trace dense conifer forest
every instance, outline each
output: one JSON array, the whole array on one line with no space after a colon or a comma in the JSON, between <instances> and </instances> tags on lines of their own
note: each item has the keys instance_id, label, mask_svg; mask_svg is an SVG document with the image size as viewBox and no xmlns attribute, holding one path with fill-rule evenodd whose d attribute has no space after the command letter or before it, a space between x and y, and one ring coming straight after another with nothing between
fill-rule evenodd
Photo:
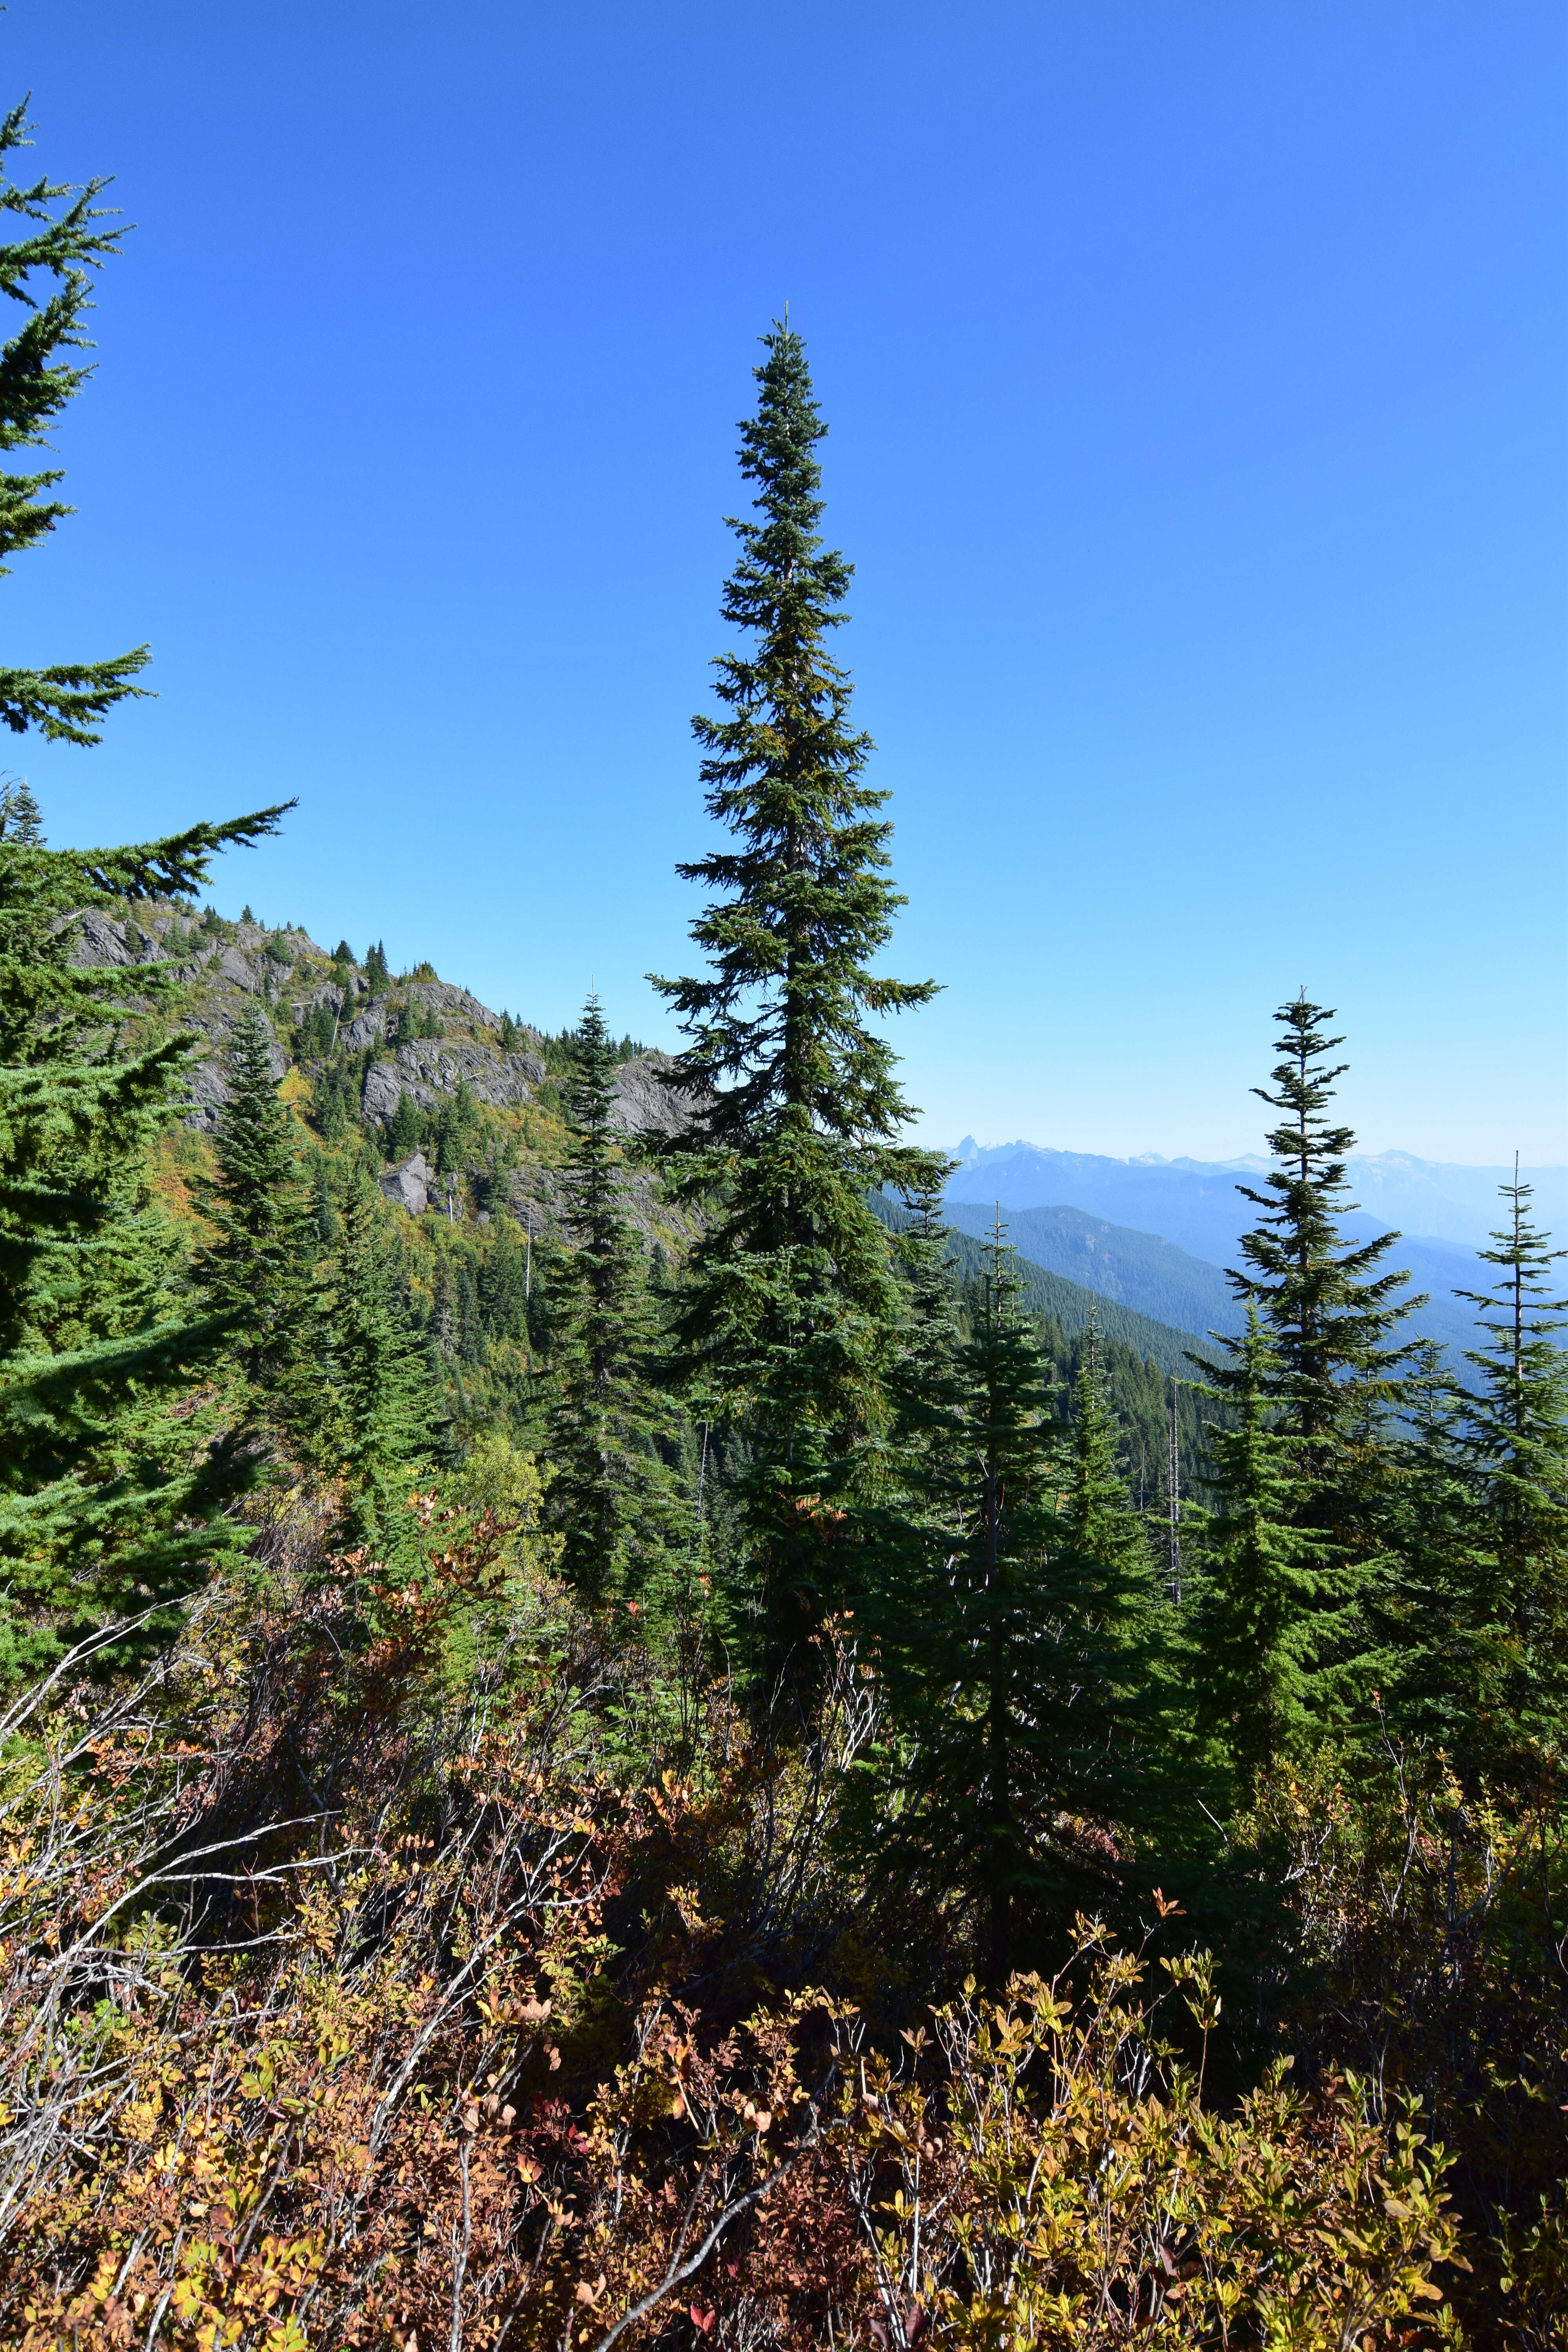
<instances>
[{"instance_id":1,"label":"dense conifer forest","mask_svg":"<svg viewBox=\"0 0 1568 2352\"><path fill-rule=\"evenodd\" d=\"M28 786L8 783L0 817L0 2347L1549 2347L1568 2332L1567 1380L1556 1250L1516 1185L1476 1266L1465 1376L1403 1331L1397 1236L1351 1241L1335 1014L1304 995L1279 1009L1259 1073L1271 1171L1253 1184L1228 1339L1167 1331L942 1223L945 1163L910 1145L895 1042L936 985L884 974L898 910L890 825L839 650L851 570L823 531L821 419L800 334L766 332L739 451L745 495L698 778L725 845L683 869L706 893L679 975L658 980L686 1046L650 1055L590 996L576 1028L550 1036L416 966L216 909L216 862L288 823L276 806L112 849L62 848ZM26 306L0 360L0 435L32 451L81 388L80 312L121 236L87 190L7 178L0 283ZM89 747L142 675L142 649L0 676L6 725ZM66 513L54 468L1 477L0 554L21 553Z\"/></svg>"}]
</instances>

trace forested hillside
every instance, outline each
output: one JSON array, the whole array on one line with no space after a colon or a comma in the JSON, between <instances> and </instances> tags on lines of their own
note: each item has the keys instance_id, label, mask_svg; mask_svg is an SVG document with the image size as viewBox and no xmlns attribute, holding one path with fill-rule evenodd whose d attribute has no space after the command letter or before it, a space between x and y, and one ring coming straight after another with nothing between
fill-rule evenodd
<instances>
[{"instance_id":1,"label":"forested hillside","mask_svg":"<svg viewBox=\"0 0 1568 2352\"><path fill-rule=\"evenodd\" d=\"M394 976L377 941L358 956L344 940L328 952L296 928L227 919L190 901L136 899L121 918L98 908L84 914L71 952L75 965L120 978L130 991L131 1034L165 1035L174 1024L136 993L142 974L174 980L181 1025L197 1047L188 1073L189 1108L159 1144L158 1192L200 1242L233 1080L231 1055L258 1022L267 1076L287 1110L319 1237L329 1243L337 1231L338 1205L357 1182L377 1189L390 1207L376 1220L402 1313L426 1357L426 1381L458 1445L481 1430L510 1443L538 1426L529 1368L548 1334L563 1234L561 1167L570 1142L565 1081L575 1067L575 1038L548 1035L440 981L427 963ZM615 1127L626 1135L667 1134L680 1124L680 1094L661 1080L669 1057L646 1055L626 1036L612 1048ZM691 1220L637 1170L628 1173L626 1211L646 1244L659 1254L685 1248Z\"/></svg>"},{"instance_id":2,"label":"forested hillside","mask_svg":"<svg viewBox=\"0 0 1568 2352\"><path fill-rule=\"evenodd\" d=\"M1059 1422L1071 1424L1081 1375L1092 1355L1116 1419L1118 1460L1140 1507L1168 1507L1172 1415L1175 1416L1178 1473L1184 1460L1189 1486L1201 1485L1205 1423L1221 1408L1205 1406L1199 1393L1205 1341L1198 1332L1163 1326L1030 1261L1004 1220L1018 1310L1030 1319ZM956 1224L946 1233L942 1248L952 1272L955 1301L961 1317L980 1312L994 1257L986 1245ZM910 1208L879 1195L872 1204L892 1232L909 1234L919 1223Z\"/></svg>"},{"instance_id":3,"label":"forested hillside","mask_svg":"<svg viewBox=\"0 0 1568 2352\"><path fill-rule=\"evenodd\" d=\"M1158 1235L1119 1226L1070 1207L1022 1207L1005 1211L1009 1236L1025 1257L1137 1313L1187 1333L1236 1332L1244 1322L1237 1300L1220 1268L1192 1256ZM957 1230L979 1239L986 1234L996 1210L949 1197L945 1213Z\"/></svg>"},{"instance_id":4,"label":"forested hillside","mask_svg":"<svg viewBox=\"0 0 1568 2352\"><path fill-rule=\"evenodd\" d=\"M708 824L684 970L657 981L685 1048L649 1056L589 996L572 1032L549 1037L418 967L214 910L215 872L289 821L279 804L116 848L68 848L26 783L0 793L0 2352L612 2352L1193 2347L1193 2352L1542 2351L1567 2330L1568 1382L1555 1250L1515 1185L1474 1268L1467 1386L1408 1336L1389 1238L1351 1236L1335 1016L1303 994L1278 1010L1230 1334L1201 1388L1184 1336L943 1223L947 1162L911 1145L889 1015L916 1018L936 983L891 978L892 835L838 649L851 571L822 532L821 419L801 335L777 323L762 339L711 709L694 723ZM85 383L70 357L88 288L119 247L89 190L1 181L0 283L29 300L0 357L0 438L33 448ZM87 748L142 676L145 649L0 676L0 716ZM0 559L21 552L64 514L50 473L5 477Z\"/></svg>"}]
</instances>

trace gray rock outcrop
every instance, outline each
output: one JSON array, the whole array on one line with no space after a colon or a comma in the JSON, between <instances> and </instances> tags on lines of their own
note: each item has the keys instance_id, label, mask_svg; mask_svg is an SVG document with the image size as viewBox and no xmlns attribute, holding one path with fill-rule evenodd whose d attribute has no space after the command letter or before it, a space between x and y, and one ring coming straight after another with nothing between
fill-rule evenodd
<instances>
[{"instance_id":1,"label":"gray rock outcrop","mask_svg":"<svg viewBox=\"0 0 1568 2352\"><path fill-rule=\"evenodd\" d=\"M260 974L254 963L236 946L225 945L216 961L216 974L249 993L261 993L263 985Z\"/></svg>"},{"instance_id":2,"label":"gray rock outcrop","mask_svg":"<svg viewBox=\"0 0 1568 2352\"><path fill-rule=\"evenodd\" d=\"M443 1016L480 1028L500 1031L500 1017L463 989L446 982L413 980L404 984L404 992L410 1003L416 1002Z\"/></svg>"},{"instance_id":3,"label":"gray rock outcrop","mask_svg":"<svg viewBox=\"0 0 1568 2352\"><path fill-rule=\"evenodd\" d=\"M496 1107L528 1103L545 1074L542 1058L530 1052L504 1054L496 1047L447 1040L422 1038L396 1045L394 1060L402 1084L426 1108L440 1096L454 1094L465 1078L478 1101Z\"/></svg>"},{"instance_id":4,"label":"gray rock outcrop","mask_svg":"<svg viewBox=\"0 0 1568 2352\"><path fill-rule=\"evenodd\" d=\"M384 1036L387 1024L386 1008L382 1005L374 1005L359 1013L339 1028L339 1044L352 1053L362 1051L367 1046L379 1044Z\"/></svg>"},{"instance_id":5,"label":"gray rock outcrop","mask_svg":"<svg viewBox=\"0 0 1568 2352\"><path fill-rule=\"evenodd\" d=\"M691 1125L699 1099L689 1091L670 1086L663 1075L676 1067L673 1056L653 1051L619 1066L612 1087L616 1102L615 1125L629 1136L658 1134L672 1138Z\"/></svg>"},{"instance_id":6,"label":"gray rock outcrop","mask_svg":"<svg viewBox=\"0 0 1568 2352\"><path fill-rule=\"evenodd\" d=\"M128 943L125 926L97 908L89 908L79 917L77 935L70 950L71 961L85 967L124 966L139 961L136 953Z\"/></svg>"},{"instance_id":7,"label":"gray rock outcrop","mask_svg":"<svg viewBox=\"0 0 1568 2352\"><path fill-rule=\"evenodd\" d=\"M378 1061L373 1065L365 1076L363 1101L365 1114L384 1125L395 1115L403 1089L394 1066ZM421 1108L430 1108L427 1097L421 1103Z\"/></svg>"},{"instance_id":8,"label":"gray rock outcrop","mask_svg":"<svg viewBox=\"0 0 1568 2352\"><path fill-rule=\"evenodd\" d=\"M381 1188L387 1198L414 1215L424 1215L428 1206L430 1186L436 1181L435 1173L420 1151L416 1150L407 1159L382 1175L379 1181Z\"/></svg>"}]
</instances>

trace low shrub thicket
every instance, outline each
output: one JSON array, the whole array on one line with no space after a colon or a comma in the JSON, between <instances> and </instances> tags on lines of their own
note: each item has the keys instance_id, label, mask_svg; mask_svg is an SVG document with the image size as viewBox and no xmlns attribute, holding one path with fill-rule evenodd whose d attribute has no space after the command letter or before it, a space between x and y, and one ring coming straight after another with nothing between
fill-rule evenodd
<instances>
[{"instance_id":1,"label":"low shrub thicket","mask_svg":"<svg viewBox=\"0 0 1568 2352\"><path fill-rule=\"evenodd\" d=\"M1563 2307L1561 2206L1500 2250L1469 2242L1449 2195L1452 2158L1426 2131L1444 1985L1482 1947L1473 1870L1503 1905L1515 1860L1497 1823L1479 1866L1453 1794L1411 1795L1404 1874L1350 1836L1323 1792L1278 1790L1274 1828L1303 1860L1301 1937L1368 2049L1364 2074L1338 2074L1319 2056L1275 2063L1247 2095L1216 2103L1209 2052L1223 2029L1215 1961L1178 1948L1175 1906L1162 1897L1141 1951L1081 1920L1058 1974L922 2006L897 1956L934 1931L853 1870L836 1837L838 1795L876 1732L877 1683L838 1633L824 1638L823 1697L808 1738L769 1742L714 1681L673 1705L644 1651L615 1653L491 1519L447 1524L426 1499L426 1568L394 1587L363 1556L330 1557L298 1510L272 1525L251 1575L215 1587L147 1677L106 1700L83 1657L12 1710L0 1881L0 2342L9 2346L399 2347L819 2346L1414 2346L1554 2343ZM1496 2332L1464 2335L1455 2306L1473 2296L1482 2267ZM1449 2063L1488 2109L1484 2054Z\"/></svg>"}]
</instances>

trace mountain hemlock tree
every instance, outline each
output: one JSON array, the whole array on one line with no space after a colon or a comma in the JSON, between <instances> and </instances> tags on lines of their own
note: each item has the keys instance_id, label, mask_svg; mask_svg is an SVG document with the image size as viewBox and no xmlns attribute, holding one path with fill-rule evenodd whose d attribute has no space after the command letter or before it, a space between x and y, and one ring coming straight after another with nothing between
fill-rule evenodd
<instances>
[{"instance_id":1,"label":"mountain hemlock tree","mask_svg":"<svg viewBox=\"0 0 1568 2352\"><path fill-rule=\"evenodd\" d=\"M1225 1389L1203 1388L1200 1393L1229 1409L1207 1433L1207 1476L1217 1506L1203 1524L1189 1616L1191 1675L1199 1735L1223 1748L1244 1803L1264 1770L1279 1759L1301 1755L1316 1739L1324 1711L1323 1661L1348 1642L1354 1581L1332 1558L1332 1547L1303 1527L1305 1436L1281 1425L1279 1353L1254 1300L1247 1301L1246 1324Z\"/></svg>"},{"instance_id":2,"label":"mountain hemlock tree","mask_svg":"<svg viewBox=\"0 0 1568 2352\"><path fill-rule=\"evenodd\" d=\"M0 839L8 840L21 846L40 846L44 839L39 805L26 779L7 782L0 791Z\"/></svg>"},{"instance_id":3,"label":"mountain hemlock tree","mask_svg":"<svg viewBox=\"0 0 1568 2352\"><path fill-rule=\"evenodd\" d=\"M1276 1091L1251 1090L1283 1117L1266 1139L1279 1165L1266 1179L1267 1189L1237 1188L1264 1215L1239 1244L1248 1270L1227 1276L1240 1300L1258 1302L1277 1357L1271 1395L1300 1444L1304 1509L1320 1528L1342 1518L1354 1485L1353 1440L1370 1418L1398 1405L1409 1347L1388 1345L1394 1326L1425 1298L1397 1299L1405 1273L1376 1270L1399 1236L1392 1233L1344 1247L1336 1220L1352 1208L1343 1159L1354 1142L1352 1129L1331 1124L1326 1115L1335 1082L1348 1066L1324 1066L1328 1055L1344 1041L1323 1031L1334 1014L1301 995L1279 1010L1281 1057L1271 1075ZM1209 1368L1217 1387L1232 1385L1232 1372ZM1240 1363L1233 1373L1238 1388L1250 1376Z\"/></svg>"},{"instance_id":4,"label":"mountain hemlock tree","mask_svg":"<svg viewBox=\"0 0 1568 2352\"><path fill-rule=\"evenodd\" d=\"M614 1123L616 1053L595 997L590 995L575 1041L575 1074L567 1089L571 1139L559 1181L575 1247L560 1258L552 1296L551 1456L555 1466L547 1503L547 1521L562 1535L561 1572L589 1606L622 1601L660 1604L680 1532L681 1508L675 1478L658 1452L671 1418L653 1377L659 1339L641 1246L624 1213L625 1158Z\"/></svg>"},{"instance_id":5,"label":"mountain hemlock tree","mask_svg":"<svg viewBox=\"0 0 1568 2352\"><path fill-rule=\"evenodd\" d=\"M384 1562L401 1560L416 1548L416 1528L408 1505L428 1466L437 1440L429 1402L430 1370L404 1306L394 1244L385 1226L385 1202L366 1168L357 1164L351 1176L342 1206L328 1313L329 1374L336 1410L336 1454L347 1488L341 1523L344 1538Z\"/></svg>"},{"instance_id":6,"label":"mountain hemlock tree","mask_svg":"<svg viewBox=\"0 0 1568 2352\"><path fill-rule=\"evenodd\" d=\"M1370 1625L1361 1604L1378 1571L1395 1454L1386 1434L1389 1418L1407 1402L1414 1343L1391 1344L1395 1326L1425 1298L1398 1298L1405 1273L1379 1269L1399 1235L1345 1244L1337 1220L1352 1208L1344 1165L1354 1134L1329 1118L1335 1082L1348 1066L1327 1063L1342 1040L1325 1032L1334 1014L1300 994L1277 1012L1280 1055L1268 1088L1252 1090L1282 1118L1265 1139L1277 1162L1263 1189L1237 1187L1264 1214L1239 1244L1246 1268L1227 1274L1239 1300L1258 1310L1268 1346L1254 1346L1245 1334L1220 1339L1229 1361L1217 1365L1194 1356L1213 1393L1246 1415L1262 1381L1259 1431L1290 1440L1289 1525L1311 1541L1295 1554L1295 1569L1274 1593L1290 1618L1268 1634L1284 1680L1269 1703L1282 1726L1270 1752L1299 1751L1308 1737L1292 1692L1323 1726L1344 1708L1357 1677L1371 1674Z\"/></svg>"},{"instance_id":7,"label":"mountain hemlock tree","mask_svg":"<svg viewBox=\"0 0 1568 2352\"><path fill-rule=\"evenodd\" d=\"M1568 1324L1568 1300L1550 1296L1553 1264L1568 1253L1551 1249L1530 1220L1531 1186L1516 1183L1501 1188L1509 1216L1479 1257L1499 1271L1491 1290L1457 1293L1477 1307L1486 1344L1466 1354L1479 1381L1468 1400L1458 1458L1473 1502L1466 1529L1467 1570L1461 1604L1480 1667L1468 1697L1476 1716L1492 1727L1492 1753L1509 1749L1508 1765L1517 1770L1520 1749L1562 1744L1568 1728L1568 1358L1552 1336Z\"/></svg>"},{"instance_id":8,"label":"mountain hemlock tree","mask_svg":"<svg viewBox=\"0 0 1568 2352\"><path fill-rule=\"evenodd\" d=\"M313 1402L299 1392L313 1313L313 1251L293 1119L279 1096L272 1072L275 1040L258 1006L247 1003L231 1034L224 1064L228 1095L218 1115L215 1140L216 1173L201 1200L203 1213L217 1235L203 1253L199 1270L212 1307L231 1320L238 1365L264 1420L279 1430L298 1424L313 1411Z\"/></svg>"},{"instance_id":9,"label":"mountain hemlock tree","mask_svg":"<svg viewBox=\"0 0 1568 2352\"><path fill-rule=\"evenodd\" d=\"M908 1117L880 1016L929 1001L935 983L886 980L870 968L902 900L889 877L890 824L875 814L888 797L862 782L871 743L850 724L851 682L827 651L852 572L821 540L817 445L825 436L800 335L777 324L764 338L756 416L742 424L741 472L756 486L755 520L731 520L741 551L723 593L722 616L753 641L715 663L721 715L694 720L710 814L737 836L736 845L679 869L715 893L690 934L710 961L707 976L654 982L679 1011L689 1043L671 1077L700 1104L693 1130L678 1141L677 1187L709 1199L712 1212L692 1253L676 1339L694 1379L745 1436L752 1455L744 1490L753 1561L775 1640L789 1647L834 1593L834 1502L852 1483L856 1448L881 1419L900 1307L886 1230L867 1204L868 1192L914 1182L923 1156L897 1140Z\"/></svg>"},{"instance_id":10,"label":"mountain hemlock tree","mask_svg":"<svg viewBox=\"0 0 1568 2352\"><path fill-rule=\"evenodd\" d=\"M411 1093L405 1089L400 1091L397 1105L385 1130L384 1145L386 1157L393 1160L399 1160L412 1153L420 1141L422 1122L418 1105Z\"/></svg>"}]
</instances>

